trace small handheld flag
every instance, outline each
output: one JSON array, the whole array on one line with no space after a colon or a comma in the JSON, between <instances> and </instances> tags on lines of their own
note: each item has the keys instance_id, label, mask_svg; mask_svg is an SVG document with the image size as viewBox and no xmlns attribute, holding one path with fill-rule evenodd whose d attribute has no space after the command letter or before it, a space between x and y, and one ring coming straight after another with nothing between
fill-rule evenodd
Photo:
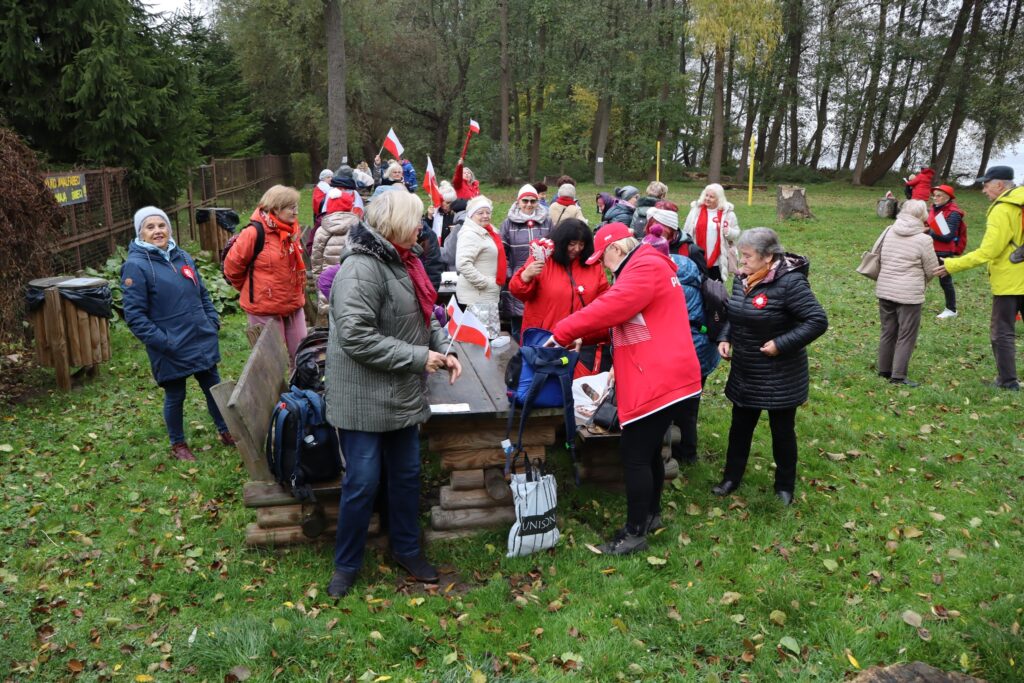
<instances>
[{"instance_id":1,"label":"small handheld flag","mask_svg":"<svg viewBox=\"0 0 1024 683\"><path fill-rule=\"evenodd\" d=\"M469 129L472 134L479 134L481 129L479 123L471 118L469 124Z\"/></svg>"},{"instance_id":2,"label":"small handheld flag","mask_svg":"<svg viewBox=\"0 0 1024 683\"><path fill-rule=\"evenodd\" d=\"M404 152L404 148L394 131L393 128L389 128L388 133L383 143L383 148L388 150L395 158L400 158Z\"/></svg>"},{"instance_id":3,"label":"small handheld flag","mask_svg":"<svg viewBox=\"0 0 1024 683\"><path fill-rule=\"evenodd\" d=\"M474 344L484 348L484 354L486 358L491 358L491 347L486 327L475 314L468 310L462 311L454 295L445 309L449 317L447 328L451 338L448 348L450 351L452 344L456 341Z\"/></svg>"},{"instance_id":4,"label":"small handheld flag","mask_svg":"<svg viewBox=\"0 0 1024 683\"><path fill-rule=\"evenodd\" d=\"M432 205L436 208L442 204L443 199L440 192L436 176L432 162L428 154L427 159L427 164L422 186L423 190L427 192L431 197Z\"/></svg>"}]
</instances>

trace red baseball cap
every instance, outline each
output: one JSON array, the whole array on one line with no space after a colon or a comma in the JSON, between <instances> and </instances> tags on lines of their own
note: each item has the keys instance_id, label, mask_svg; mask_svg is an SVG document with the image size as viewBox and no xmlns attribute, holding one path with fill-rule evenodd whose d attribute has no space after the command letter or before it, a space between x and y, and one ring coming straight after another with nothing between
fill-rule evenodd
<instances>
[{"instance_id":1,"label":"red baseball cap","mask_svg":"<svg viewBox=\"0 0 1024 683\"><path fill-rule=\"evenodd\" d=\"M635 236L632 231L628 226L620 222L615 222L604 225L600 228L595 235L594 240L594 252L586 261L587 265L592 265L600 261L607 246L622 239Z\"/></svg>"},{"instance_id":2,"label":"red baseball cap","mask_svg":"<svg viewBox=\"0 0 1024 683\"><path fill-rule=\"evenodd\" d=\"M953 188L949 185L939 185L937 186L932 186L932 191L937 190L942 192L948 195L951 199L955 198L955 192Z\"/></svg>"}]
</instances>

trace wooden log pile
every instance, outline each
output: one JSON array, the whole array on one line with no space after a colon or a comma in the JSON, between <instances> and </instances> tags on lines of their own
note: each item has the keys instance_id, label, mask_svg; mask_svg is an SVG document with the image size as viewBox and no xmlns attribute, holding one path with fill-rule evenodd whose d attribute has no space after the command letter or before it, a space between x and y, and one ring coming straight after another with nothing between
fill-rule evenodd
<instances>
[{"instance_id":1,"label":"wooden log pile","mask_svg":"<svg viewBox=\"0 0 1024 683\"><path fill-rule=\"evenodd\" d=\"M30 314L30 321L33 328L37 361L41 366L55 368L58 386L63 391L71 390L71 368L85 368L94 374L100 364L110 359L109 322L105 317L92 316L61 295L59 290L63 283L77 283L84 287L93 287L107 284L105 280L93 278L75 279L60 277L32 281L29 285L44 288L44 305Z\"/></svg>"}]
</instances>

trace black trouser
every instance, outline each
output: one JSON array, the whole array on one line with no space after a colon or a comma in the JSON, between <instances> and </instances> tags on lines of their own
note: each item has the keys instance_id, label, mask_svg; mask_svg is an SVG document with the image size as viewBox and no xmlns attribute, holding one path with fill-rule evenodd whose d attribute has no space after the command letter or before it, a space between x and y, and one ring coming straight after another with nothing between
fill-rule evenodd
<instances>
[{"instance_id":1,"label":"black trouser","mask_svg":"<svg viewBox=\"0 0 1024 683\"><path fill-rule=\"evenodd\" d=\"M795 485L797 457L797 444L795 432L796 407L783 409L768 410L769 422L772 435L772 443L773 455L776 463L775 490L793 492ZM732 414L727 455L723 479L739 484L743 477L749 456L753 433L761 413L761 409L741 407L734 404Z\"/></svg>"},{"instance_id":2,"label":"black trouser","mask_svg":"<svg viewBox=\"0 0 1024 683\"><path fill-rule=\"evenodd\" d=\"M943 291L945 302L945 308L956 313L956 294L952 276L947 275L939 278L939 283Z\"/></svg>"},{"instance_id":3,"label":"black trouser","mask_svg":"<svg viewBox=\"0 0 1024 683\"><path fill-rule=\"evenodd\" d=\"M697 428L700 403L699 395L695 400L687 401L680 418L674 421L680 431L680 441L672 445L672 456L680 463L696 461L698 444ZM706 377L702 377L701 384L703 389Z\"/></svg>"},{"instance_id":4,"label":"black trouser","mask_svg":"<svg viewBox=\"0 0 1024 683\"><path fill-rule=\"evenodd\" d=\"M620 457L623 464L627 503L627 529L630 533L639 534L645 529L648 516L660 513L660 501L664 485L665 471L661 450L665 433L672 421L677 420L682 424L686 413L700 400L698 395L691 398L675 403L647 416L624 425L620 442Z\"/></svg>"},{"instance_id":5,"label":"black trouser","mask_svg":"<svg viewBox=\"0 0 1024 683\"><path fill-rule=\"evenodd\" d=\"M1024 295L994 295L992 299L992 308L990 326L990 339L997 371L996 384L1001 387L1013 387L1019 384L1016 370L1015 349L1016 332L1015 330L1017 313L1024 314Z\"/></svg>"}]
</instances>

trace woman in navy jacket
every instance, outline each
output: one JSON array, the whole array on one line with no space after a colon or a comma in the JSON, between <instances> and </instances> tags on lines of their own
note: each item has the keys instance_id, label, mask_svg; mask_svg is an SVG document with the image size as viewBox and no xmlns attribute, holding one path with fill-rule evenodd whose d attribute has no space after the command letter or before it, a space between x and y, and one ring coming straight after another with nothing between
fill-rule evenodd
<instances>
[{"instance_id":1,"label":"woman in navy jacket","mask_svg":"<svg viewBox=\"0 0 1024 683\"><path fill-rule=\"evenodd\" d=\"M165 390L164 417L170 440L172 456L180 460L196 460L185 440L183 414L187 377L194 375L205 395L208 409L218 430L221 442L228 446L235 443L209 389L221 381L216 367L220 359L218 342L219 318L191 256L177 246L172 238L170 222L166 214L156 207L148 206L135 212L134 222L137 238L130 244L128 257L121 271L125 320L132 332L146 347L155 381Z\"/></svg>"}]
</instances>

